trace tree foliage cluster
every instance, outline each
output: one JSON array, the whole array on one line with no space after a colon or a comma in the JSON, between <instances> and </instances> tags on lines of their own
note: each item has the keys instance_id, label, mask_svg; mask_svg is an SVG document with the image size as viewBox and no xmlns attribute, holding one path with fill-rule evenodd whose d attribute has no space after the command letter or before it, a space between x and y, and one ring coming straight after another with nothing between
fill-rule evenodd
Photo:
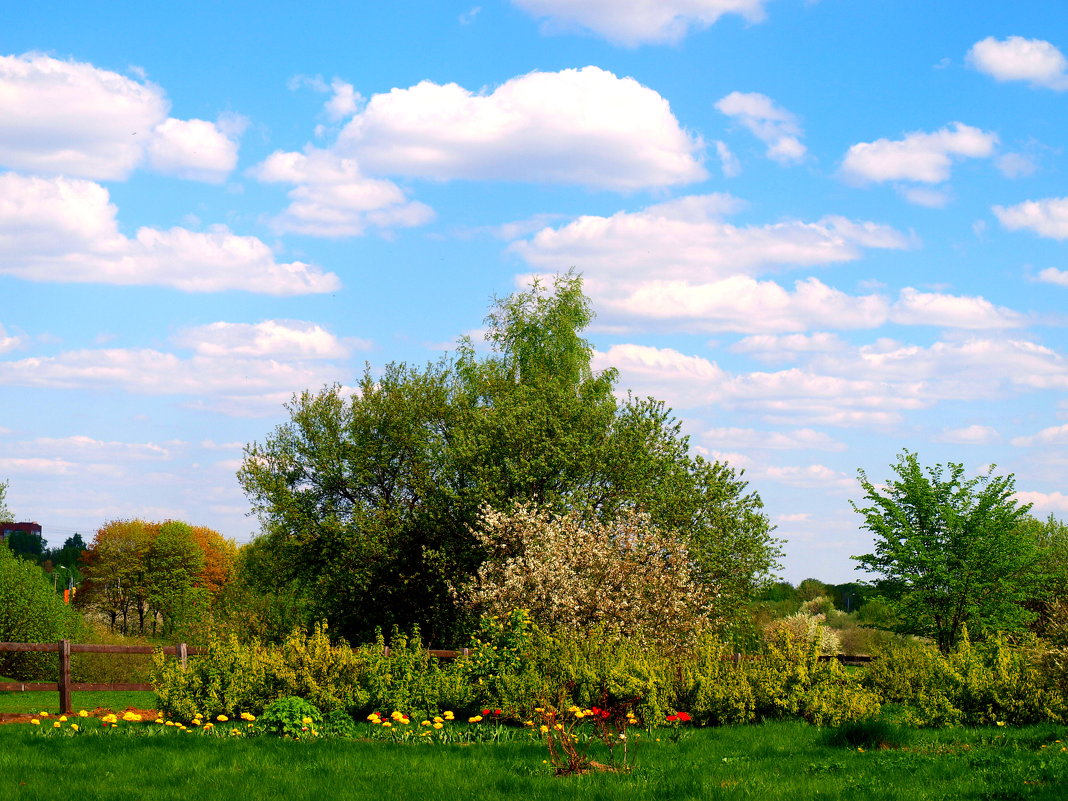
<instances>
[{"instance_id":1,"label":"tree foliage cluster","mask_svg":"<svg viewBox=\"0 0 1068 801\"><path fill-rule=\"evenodd\" d=\"M424 633L437 642L454 641L463 626L463 611L448 590L474 576L488 554L474 533L483 506L506 512L518 503L532 502L549 512L606 522L638 509L660 530L679 532L686 540L698 579L716 599L718 615L730 616L776 564L779 551L759 498L730 466L692 454L679 422L660 400L618 395L616 370L592 371L592 346L580 336L593 317L579 277L569 274L496 302L487 319L490 354L479 356L471 342L463 339L454 353L422 369L391 363L375 376L368 367L354 392L339 386L303 393L289 404L290 419L263 442L248 445L239 478L261 520L264 531L257 543L260 587L277 592L298 583L313 616L328 618L337 631L354 640L367 639L376 627L423 625Z\"/></svg>"},{"instance_id":2,"label":"tree foliage cluster","mask_svg":"<svg viewBox=\"0 0 1068 801\"><path fill-rule=\"evenodd\" d=\"M931 637L944 654L955 648L966 627L979 640L997 633L1023 633L1068 585L1068 575L1063 568L1068 557L1064 527L1051 520L1044 525L1028 516L1030 505L1016 501L1014 476L995 476L992 467L983 475L968 477L962 464L952 463L923 468L916 454L904 451L892 467L896 475L878 487L860 470L865 506L853 505L874 537L875 552L855 557L861 567L877 575L875 587L899 619L900 632Z\"/></svg>"},{"instance_id":3,"label":"tree foliage cluster","mask_svg":"<svg viewBox=\"0 0 1068 801\"><path fill-rule=\"evenodd\" d=\"M181 626L194 622L219 595L232 574L237 552L237 546L213 530L176 521L151 522L136 519L113 521L100 528L83 556L82 568L85 580L77 597L80 606L105 618L111 631L123 634L172 634Z\"/></svg>"}]
</instances>

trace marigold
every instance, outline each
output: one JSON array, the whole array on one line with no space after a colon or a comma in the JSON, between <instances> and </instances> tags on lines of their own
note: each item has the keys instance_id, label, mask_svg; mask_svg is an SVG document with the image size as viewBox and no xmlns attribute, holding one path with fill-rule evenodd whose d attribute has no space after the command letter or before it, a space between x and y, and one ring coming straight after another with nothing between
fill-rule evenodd
<instances>
[{"instance_id":1,"label":"marigold","mask_svg":"<svg viewBox=\"0 0 1068 801\"><path fill-rule=\"evenodd\" d=\"M226 722L229 720L227 716L223 714L219 714L216 719L217 721L222 722Z\"/></svg>"},{"instance_id":2,"label":"marigold","mask_svg":"<svg viewBox=\"0 0 1068 801\"><path fill-rule=\"evenodd\" d=\"M83 717L83 718L88 716L88 712L87 711L83 709L78 712L79 717Z\"/></svg>"},{"instance_id":3,"label":"marigold","mask_svg":"<svg viewBox=\"0 0 1068 801\"><path fill-rule=\"evenodd\" d=\"M445 720L450 720L448 721L454 720L454 713L451 711L445 711L443 714Z\"/></svg>"},{"instance_id":4,"label":"marigold","mask_svg":"<svg viewBox=\"0 0 1068 801\"><path fill-rule=\"evenodd\" d=\"M443 723L438 722L433 724L433 728L438 729L444 728L443 727Z\"/></svg>"},{"instance_id":5,"label":"marigold","mask_svg":"<svg viewBox=\"0 0 1068 801\"><path fill-rule=\"evenodd\" d=\"M478 715L470 717L469 716L468 722L473 724L478 722L482 720L482 716Z\"/></svg>"},{"instance_id":6,"label":"marigold","mask_svg":"<svg viewBox=\"0 0 1068 801\"><path fill-rule=\"evenodd\" d=\"M80 726L76 723L72 723L70 727L72 731L79 731Z\"/></svg>"},{"instance_id":7,"label":"marigold","mask_svg":"<svg viewBox=\"0 0 1068 801\"><path fill-rule=\"evenodd\" d=\"M33 725L40 725L40 720L36 718L33 719L29 722Z\"/></svg>"}]
</instances>

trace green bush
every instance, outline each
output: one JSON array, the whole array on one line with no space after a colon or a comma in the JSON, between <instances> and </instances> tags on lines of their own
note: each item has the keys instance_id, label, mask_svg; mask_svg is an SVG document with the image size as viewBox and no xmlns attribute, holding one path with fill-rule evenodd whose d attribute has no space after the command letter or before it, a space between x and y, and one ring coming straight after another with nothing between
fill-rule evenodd
<instances>
[{"instance_id":1,"label":"green bush","mask_svg":"<svg viewBox=\"0 0 1068 801\"><path fill-rule=\"evenodd\" d=\"M1065 721L1068 717L1068 703L1055 673L1049 670L1049 655L1033 647L1012 646L1005 638L998 636L981 643L972 643L965 632L954 650L945 656L931 646L917 642L893 644L885 648L868 669L864 681L885 703L902 704L904 721L923 726L1011 724Z\"/></svg>"},{"instance_id":2,"label":"green bush","mask_svg":"<svg viewBox=\"0 0 1068 801\"><path fill-rule=\"evenodd\" d=\"M4 544L0 542L0 641L12 642L53 643L63 639L83 642L89 637L89 628L79 613L64 603L62 597L56 594L39 566L18 557ZM58 673L58 659L55 653L32 652L0 653L0 674L19 680L34 680L55 681Z\"/></svg>"},{"instance_id":3,"label":"green bush","mask_svg":"<svg viewBox=\"0 0 1068 801\"><path fill-rule=\"evenodd\" d=\"M873 719L847 723L828 732L825 741L828 745L842 747L872 749L900 748L909 744L913 738L913 731L883 719Z\"/></svg>"},{"instance_id":4,"label":"green bush","mask_svg":"<svg viewBox=\"0 0 1068 801\"><path fill-rule=\"evenodd\" d=\"M258 727L262 732L282 737L297 739L318 736L323 726L323 717L321 711L315 706L302 698L294 696L287 696L275 700L267 706L257 720Z\"/></svg>"}]
</instances>

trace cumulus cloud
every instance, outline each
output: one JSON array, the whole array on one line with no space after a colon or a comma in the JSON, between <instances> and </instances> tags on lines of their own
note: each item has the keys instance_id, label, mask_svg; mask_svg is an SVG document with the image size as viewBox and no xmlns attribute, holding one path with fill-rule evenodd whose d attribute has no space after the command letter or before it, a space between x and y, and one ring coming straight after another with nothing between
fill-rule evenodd
<instances>
[{"instance_id":1,"label":"cumulus cloud","mask_svg":"<svg viewBox=\"0 0 1068 801\"><path fill-rule=\"evenodd\" d=\"M345 237L362 235L369 228L411 227L421 225L433 219L434 213L430 207L417 201L409 201L403 190L391 181L363 176L355 159L341 157L331 151L308 147L304 153L276 151L250 173L261 182L294 184L295 188L289 192L291 204L272 221L277 231L328 237Z\"/></svg>"},{"instance_id":2,"label":"cumulus cloud","mask_svg":"<svg viewBox=\"0 0 1068 801\"><path fill-rule=\"evenodd\" d=\"M804 488L831 490L841 490L852 489L856 487L856 480L841 472L820 464L814 464L806 466L769 466L762 471L762 476L767 479L792 486Z\"/></svg>"},{"instance_id":3,"label":"cumulus cloud","mask_svg":"<svg viewBox=\"0 0 1068 801\"><path fill-rule=\"evenodd\" d=\"M232 118L222 118L218 124L202 120L181 120L169 117L170 104L160 87L80 62L58 60L36 52L18 56L0 56L0 166L45 174L59 174L103 180L123 179L144 162L162 172L196 180L220 182L236 164L237 139L243 127Z\"/></svg>"},{"instance_id":4,"label":"cumulus cloud","mask_svg":"<svg viewBox=\"0 0 1068 801\"><path fill-rule=\"evenodd\" d=\"M883 139L855 144L847 151L840 170L846 178L860 182L910 181L935 184L947 181L955 158L984 158L992 155L998 139L996 134L957 122L931 133L919 132L910 133L900 140Z\"/></svg>"},{"instance_id":5,"label":"cumulus cloud","mask_svg":"<svg viewBox=\"0 0 1068 801\"><path fill-rule=\"evenodd\" d=\"M1049 513L1068 512L1068 495L1057 491L1050 493L1046 493L1034 491L1015 492L1015 497L1020 503L1033 505L1035 512Z\"/></svg>"},{"instance_id":6,"label":"cumulus cloud","mask_svg":"<svg viewBox=\"0 0 1068 801\"><path fill-rule=\"evenodd\" d=\"M1019 36L1010 36L1002 41L990 36L976 43L967 54L967 62L979 71L991 76L1000 82L1017 81L1027 81L1033 86L1063 91L1068 90L1068 60L1060 50L1048 41L1037 39L1029 39Z\"/></svg>"},{"instance_id":7,"label":"cumulus cloud","mask_svg":"<svg viewBox=\"0 0 1068 801\"><path fill-rule=\"evenodd\" d=\"M276 295L291 295L334 291L341 285L337 276L302 262L279 263L267 245L255 237L235 235L222 225L201 233L178 227L167 230L142 227L130 238L120 232L116 218L117 211L104 187L90 181L61 178L47 179L8 173L0 175L0 273L35 281L68 282L93 282L126 285L161 285L192 292L240 290Z\"/></svg>"},{"instance_id":8,"label":"cumulus cloud","mask_svg":"<svg viewBox=\"0 0 1068 801\"><path fill-rule=\"evenodd\" d=\"M759 93L744 93L735 91L718 101L714 106L722 113L735 119L767 145L766 156L782 164L792 164L802 161L807 152L800 140L802 131L796 115L775 104L771 98Z\"/></svg>"},{"instance_id":9,"label":"cumulus cloud","mask_svg":"<svg viewBox=\"0 0 1068 801\"><path fill-rule=\"evenodd\" d=\"M994 206L993 211L1003 226L1010 230L1029 229L1042 236L1059 240L1068 239L1068 197L1028 201L1012 206Z\"/></svg>"},{"instance_id":10,"label":"cumulus cloud","mask_svg":"<svg viewBox=\"0 0 1068 801\"><path fill-rule=\"evenodd\" d=\"M1045 428L1033 435L1016 437L1011 440L1012 445L1020 447L1026 447L1048 445L1054 445L1059 446L1068 445L1068 424Z\"/></svg>"},{"instance_id":11,"label":"cumulus cloud","mask_svg":"<svg viewBox=\"0 0 1068 801\"><path fill-rule=\"evenodd\" d=\"M336 369L329 365L310 362L248 357L195 355L187 359L170 352L150 349L86 349L64 352L55 356L27 358L15 361L0 361L0 385L60 389L114 390L138 394L160 396L171 395L192 397L195 406L212 409L236 416L251 416L276 413L294 392L331 383L337 379Z\"/></svg>"},{"instance_id":12,"label":"cumulus cloud","mask_svg":"<svg viewBox=\"0 0 1068 801\"><path fill-rule=\"evenodd\" d=\"M812 449L828 451L841 451L846 449L846 445L832 438L827 433L808 428L797 429L790 431L764 431L742 428L728 427L710 429L702 433L702 440L718 448L790 450Z\"/></svg>"},{"instance_id":13,"label":"cumulus cloud","mask_svg":"<svg viewBox=\"0 0 1068 801\"><path fill-rule=\"evenodd\" d=\"M1037 279L1042 282L1055 284L1068 287L1068 270L1059 270L1055 268L1045 268L1039 272Z\"/></svg>"},{"instance_id":14,"label":"cumulus cloud","mask_svg":"<svg viewBox=\"0 0 1068 801\"><path fill-rule=\"evenodd\" d=\"M1026 340L975 338L965 340L936 342L926 348L884 340L858 347L833 342L823 349L812 349L801 366L772 371L730 373L711 360L672 349L630 344L616 345L594 356L597 369L619 368L624 383L639 393L664 398L672 407L690 409L712 405L757 414L767 422L792 425L885 426L900 423L903 413L929 408L943 401L990 399L1023 392L1068 388L1068 360L1051 349ZM764 341L765 352L777 343ZM806 343L799 340L793 343L803 350Z\"/></svg>"},{"instance_id":15,"label":"cumulus cloud","mask_svg":"<svg viewBox=\"0 0 1068 801\"><path fill-rule=\"evenodd\" d=\"M256 324L219 322L187 329L175 339L178 344L205 356L237 356L309 359L341 359L350 353L350 347L319 324L296 320L267 320ZM355 345L367 347L369 343L358 341Z\"/></svg>"},{"instance_id":16,"label":"cumulus cloud","mask_svg":"<svg viewBox=\"0 0 1068 801\"><path fill-rule=\"evenodd\" d=\"M909 325L928 325L966 329L993 329L1022 327L1026 321L1023 315L1008 308L996 306L982 297L971 297L923 292L907 287L902 290L898 300L891 309L890 320L895 323Z\"/></svg>"},{"instance_id":17,"label":"cumulus cloud","mask_svg":"<svg viewBox=\"0 0 1068 801\"><path fill-rule=\"evenodd\" d=\"M13 333L9 333L1 323L0 325L0 353L3 353L14 350L24 345L27 340L25 336ZM1 434L3 429L0 429Z\"/></svg>"},{"instance_id":18,"label":"cumulus cloud","mask_svg":"<svg viewBox=\"0 0 1068 801\"><path fill-rule=\"evenodd\" d=\"M938 437L938 441L956 444L973 445L982 445L997 441L1000 437L998 433L993 427L975 424L965 427L944 429Z\"/></svg>"},{"instance_id":19,"label":"cumulus cloud","mask_svg":"<svg viewBox=\"0 0 1068 801\"><path fill-rule=\"evenodd\" d=\"M722 171L725 177L730 178L736 177L741 174L742 170L741 164L739 160L730 149L728 145L722 141L716 140L714 145L718 158L720 159Z\"/></svg>"},{"instance_id":20,"label":"cumulus cloud","mask_svg":"<svg viewBox=\"0 0 1068 801\"><path fill-rule=\"evenodd\" d=\"M334 147L337 156L357 159L362 170L371 175L398 175L434 179L508 180L571 184L623 190L690 183L708 177L699 160L704 143L682 130L664 97L634 80L591 66L554 72L534 72L511 79L490 92L472 92L454 83L441 85L426 80L412 87L372 96L363 110L345 125Z\"/></svg>"},{"instance_id":21,"label":"cumulus cloud","mask_svg":"<svg viewBox=\"0 0 1068 801\"><path fill-rule=\"evenodd\" d=\"M515 5L544 21L543 28L550 33L574 29L592 32L616 44L632 47L648 43L657 44L678 42L692 29L699 30L709 27L725 14L738 14L751 23L764 19L764 0L512 0Z\"/></svg>"},{"instance_id":22,"label":"cumulus cloud","mask_svg":"<svg viewBox=\"0 0 1068 801\"><path fill-rule=\"evenodd\" d=\"M889 226L829 216L815 222L789 221L758 226L733 226L720 218L739 207L739 201L723 194L687 197L634 212L620 212L610 217L587 215L559 228L545 228L530 239L512 244L512 250L537 269L558 272L576 264L586 275L604 275L614 281L648 276L654 269L659 280L713 280L780 267L816 266L859 259L863 248L902 249L909 247L910 239Z\"/></svg>"}]
</instances>

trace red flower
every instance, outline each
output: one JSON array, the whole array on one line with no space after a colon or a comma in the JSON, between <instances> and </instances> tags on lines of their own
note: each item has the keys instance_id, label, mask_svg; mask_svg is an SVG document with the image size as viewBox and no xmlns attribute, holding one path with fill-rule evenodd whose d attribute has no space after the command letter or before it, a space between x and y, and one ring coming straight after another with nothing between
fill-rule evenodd
<instances>
[{"instance_id":1,"label":"red flower","mask_svg":"<svg viewBox=\"0 0 1068 801\"><path fill-rule=\"evenodd\" d=\"M498 716L502 714L502 710L500 709L495 709L493 712L494 715Z\"/></svg>"},{"instance_id":2,"label":"red flower","mask_svg":"<svg viewBox=\"0 0 1068 801\"><path fill-rule=\"evenodd\" d=\"M483 709L481 714L483 715L481 716L487 716L491 714L491 710L489 709Z\"/></svg>"},{"instance_id":3,"label":"red flower","mask_svg":"<svg viewBox=\"0 0 1068 801\"><path fill-rule=\"evenodd\" d=\"M684 722L688 722L692 720L690 714L685 712L679 712L676 717L679 721Z\"/></svg>"},{"instance_id":4,"label":"red flower","mask_svg":"<svg viewBox=\"0 0 1068 801\"><path fill-rule=\"evenodd\" d=\"M669 722L674 722L679 719L677 715L668 715L665 719Z\"/></svg>"}]
</instances>

